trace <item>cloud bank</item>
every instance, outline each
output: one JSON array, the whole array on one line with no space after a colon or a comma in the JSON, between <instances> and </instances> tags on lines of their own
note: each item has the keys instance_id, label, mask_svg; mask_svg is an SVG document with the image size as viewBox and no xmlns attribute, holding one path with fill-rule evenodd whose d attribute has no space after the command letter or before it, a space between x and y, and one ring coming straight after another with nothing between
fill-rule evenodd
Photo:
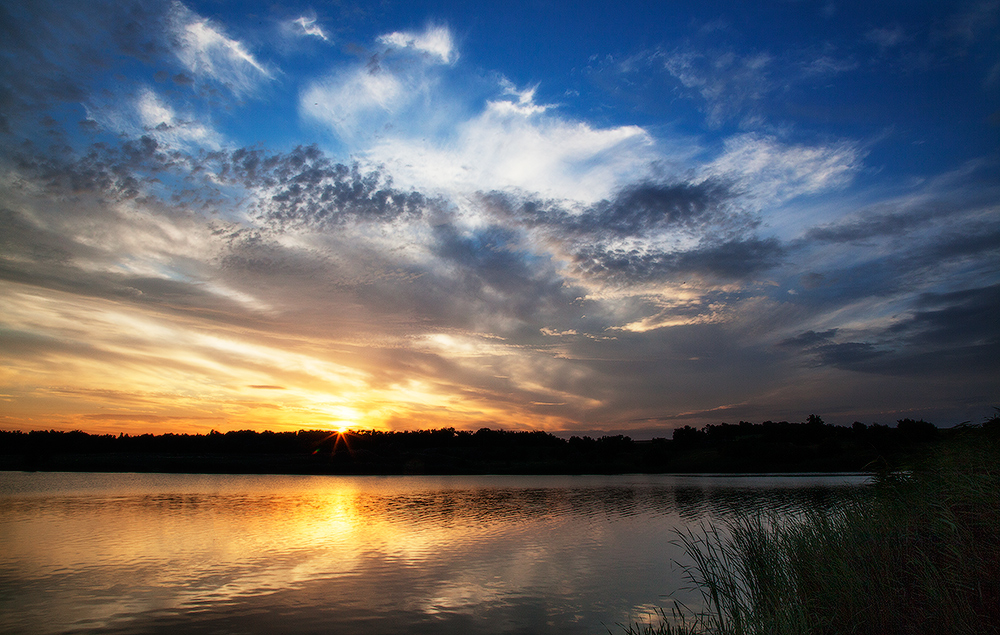
<instances>
[{"instance_id":1,"label":"cloud bank","mask_svg":"<svg viewBox=\"0 0 1000 635\"><path fill-rule=\"evenodd\" d=\"M481 69L444 22L414 29L378 28L344 45L326 21L298 8L274 16L267 28L175 3L127 4L100 23L66 5L3 8L14 28L2 51L19 68L0 72L5 103L0 161L0 347L4 426L116 430L126 422L170 421L171 429L316 427L332 420L364 427L508 427L571 431L614 430L663 435L676 425L731 419L799 419L814 411L835 422L894 416L971 416L990 405L998 371L994 318L1000 301L997 160L988 156L966 158L924 177L886 176L879 138L832 126L807 134L773 114L776 93L861 72L860 51L699 47L697 37L627 57L635 68L656 68L700 120L696 135L621 108L611 116L566 92ZM856 46L888 51L913 45L908 31L876 30L858 30ZM289 33L316 48L276 53L261 43L273 32ZM281 144L259 140L259 130L292 129ZM625 63L608 64L601 71L633 78Z\"/></svg>"}]
</instances>

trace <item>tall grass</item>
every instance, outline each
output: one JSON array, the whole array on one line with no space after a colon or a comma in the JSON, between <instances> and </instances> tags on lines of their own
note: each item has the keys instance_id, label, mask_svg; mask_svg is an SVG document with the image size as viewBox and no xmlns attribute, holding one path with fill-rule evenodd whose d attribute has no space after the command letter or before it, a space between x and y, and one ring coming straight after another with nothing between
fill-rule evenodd
<instances>
[{"instance_id":1,"label":"tall grass","mask_svg":"<svg viewBox=\"0 0 1000 635\"><path fill-rule=\"evenodd\" d=\"M779 634L867 634L1000 633L1000 454L995 436L974 428L914 463L909 471L881 474L872 489L831 513L812 512L790 522L766 517L745 517L721 527L711 526L679 536L693 562L687 575L702 591L707 609L702 613L678 620L676 610L656 625L629 627L629 634L711 633L720 635Z\"/></svg>"}]
</instances>

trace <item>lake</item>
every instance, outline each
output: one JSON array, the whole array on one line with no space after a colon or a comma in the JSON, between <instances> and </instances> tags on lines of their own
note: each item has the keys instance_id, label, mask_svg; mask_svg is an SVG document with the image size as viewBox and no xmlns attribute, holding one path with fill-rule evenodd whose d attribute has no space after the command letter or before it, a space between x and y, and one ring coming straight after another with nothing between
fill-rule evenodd
<instances>
[{"instance_id":1,"label":"lake","mask_svg":"<svg viewBox=\"0 0 1000 635\"><path fill-rule=\"evenodd\" d=\"M857 491L865 476L723 476L631 475L609 476L281 476L0 472L0 632L33 633L316 633L621 633L620 623L648 620L656 607L669 607L675 599L696 607L700 597L683 575L684 556L676 532L750 511L790 515L828 507Z\"/></svg>"}]
</instances>

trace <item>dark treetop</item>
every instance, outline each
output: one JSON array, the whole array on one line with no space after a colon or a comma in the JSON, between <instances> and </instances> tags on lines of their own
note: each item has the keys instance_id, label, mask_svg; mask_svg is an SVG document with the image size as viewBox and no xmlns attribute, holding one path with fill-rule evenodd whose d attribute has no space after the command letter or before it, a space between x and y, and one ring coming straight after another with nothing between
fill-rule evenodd
<instances>
[{"instance_id":1,"label":"dark treetop","mask_svg":"<svg viewBox=\"0 0 1000 635\"><path fill-rule=\"evenodd\" d=\"M995 435L1000 425L997 415L980 426L965 425L942 430L927 422L901 419L895 427L857 422L851 427L826 425L819 416L811 415L806 423L771 422L708 425L700 429L686 427L675 430L672 439L633 440L627 435L561 438L545 432L480 429L474 432L445 429L410 431L351 431L342 434L319 430L288 432L233 431L225 433L191 434L96 435L78 431L0 431L0 468L9 470L234 473L387 474L560 473L779 472L869 471L904 465L909 457L928 452L958 435Z\"/></svg>"}]
</instances>

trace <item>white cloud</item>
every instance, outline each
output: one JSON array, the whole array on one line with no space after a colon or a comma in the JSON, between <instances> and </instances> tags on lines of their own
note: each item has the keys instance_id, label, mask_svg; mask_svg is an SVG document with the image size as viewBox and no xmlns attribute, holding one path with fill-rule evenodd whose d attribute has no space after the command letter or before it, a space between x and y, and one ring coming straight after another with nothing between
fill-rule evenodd
<instances>
[{"instance_id":1,"label":"white cloud","mask_svg":"<svg viewBox=\"0 0 1000 635\"><path fill-rule=\"evenodd\" d=\"M356 141L378 130L388 121L390 115L396 112L413 98L414 91L392 72L359 68L342 72L308 86L301 95L300 104L304 113L332 127L344 141Z\"/></svg>"},{"instance_id":2,"label":"white cloud","mask_svg":"<svg viewBox=\"0 0 1000 635\"><path fill-rule=\"evenodd\" d=\"M208 20L197 15L177 1L171 10L171 23L178 45L175 53L180 60L192 73L218 81L230 87L234 92L244 94L253 92L261 79L273 79L273 74L259 62L252 55L241 42L226 37Z\"/></svg>"},{"instance_id":3,"label":"white cloud","mask_svg":"<svg viewBox=\"0 0 1000 635\"><path fill-rule=\"evenodd\" d=\"M154 128L160 125L174 125L175 119L175 115L172 109L165 105L156 95L152 90L146 89L140 95L136 102L136 108L143 124L150 128Z\"/></svg>"},{"instance_id":4,"label":"white cloud","mask_svg":"<svg viewBox=\"0 0 1000 635\"><path fill-rule=\"evenodd\" d=\"M536 104L534 101L534 96L537 89L537 85L526 89L520 90L511 82L505 78L501 78L500 83L503 90L504 94L517 97L517 103L506 100L492 101L488 102L489 107L501 112L514 114L529 115L541 113L549 109L550 105Z\"/></svg>"},{"instance_id":5,"label":"white cloud","mask_svg":"<svg viewBox=\"0 0 1000 635\"><path fill-rule=\"evenodd\" d=\"M497 97L479 103L462 89L455 91L446 74L452 69L436 63L453 57L453 49L446 29L429 29L422 37L395 32L379 39L383 42L441 53L421 64L398 64L391 51L374 63L346 68L308 86L300 96L301 113L330 127L353 154L386 166L398 185L460 194L511 187L555 197L588 202L610 195L617 187L648 175L657 156L651 135L637 125L598 129L586 123L553 115L554 106L535 102L536 87L518 88L504 77L490 87Z\"/></svg>"},{"instance_id":6,"label":"white cloud","mask_svg":"<svg viewBox=\"0 0 1000 635\"><path fill-rule=\"evenodd\" d=\"M304 35L313 36L320 38L325 41L329 41L328 37L321 27L318 25L315 17L302 16L291 22L299 33Z\"/></svg>"},{"instance_id":7,"label":"white cloud","mask_svg":"<svg viewBox=\"0 0 1000 635\"><path fill-rule=\"evenodd\" d=\"M387 165L398 182L408 185L463 192L508 188L517 188L550 196L588 202L607 196L624 182L642 178L656 157L651 136L637 125L600 129L583 122L569 120L545 113L548 107L534 104L532 90L514 93L518 100L489 100L481 113L459 124L454 135L445 140L406 138L387 138L369 150L368 156L375 161Z\"/></svg>"},{"instance_id":8,"label":"white cloud","mask_svg":"<svg viewBox=\"0 0 1000 635\"><path fill-rule=\"evenodd\" d=\"M405 32L395 32L383 35L378 38L379 42L399 49L412 49L440 59L442 63L449 64L457 60L458 54L453 41L450 30L446 27L440 26L428 26L423 33Z\"/></svg>"},{"instance_id":9,"label":"white cloud","mask_svg":"<svg viewBox=\"0 0 1000 635\"><path fill-rule=\"evenodd\" d=\"M172 146L212 147L217 149L222 144L219 134L211 128L192 119L179 119L173 109L159 98L153 90L147 88L141 92L135 103L135 109L144 131L152 134L160 141Z\"/></svg>"},{"instance_id":10,"label":"white cloud","mask_svg":"<svg viewBox=\"0 0 1000 635\"><path fill-rule=\"evenodd\" d=\"M765 203L781 203L797 196L813 194L848 184L860 168L863 153L856 145L844 142L821 146L785 145L773 137L753 134L745 134L726 140L723 154L703 169L705 177L718 176L735 181L751 197Z\"/></svg>"},{"instance_id":11,"label":"white cloud","mask_svg":"<svg viewBox=\"0 0 1000 635\"><path fill-rule=\"evenodd\" d=\"M423 34L393 33L379 37L379 41L396 47L368 61L339 69L327 77L310 83L300 94L300 112L330 127L344 143L362 151L381 136L386 128L393 127L398 135L400 127L409 130L419 129L425 135L429 129L445 125L447 96L432 93L446 68L439 63L456 58L449 31L443 27L432 27ZM431 54L415 56L396 49L417 50Z\"/></svg>"},{"instance_id":12,"label":"white cloud","mask_svg":"<svg viewBox=\"0 0 1000 635\"><path fill-rule=\"evenodd\" d=\"M151 136L165 146L193 150L203 147L217 149L223 145L223 137L209 125L196 119L194 115L180 114L150 87L143 87L133 99L117 94L104 101L92 100L86 105L87 117L98 122L104 129L135 138L145 135Z\"/></svg>"}]
</instances>

